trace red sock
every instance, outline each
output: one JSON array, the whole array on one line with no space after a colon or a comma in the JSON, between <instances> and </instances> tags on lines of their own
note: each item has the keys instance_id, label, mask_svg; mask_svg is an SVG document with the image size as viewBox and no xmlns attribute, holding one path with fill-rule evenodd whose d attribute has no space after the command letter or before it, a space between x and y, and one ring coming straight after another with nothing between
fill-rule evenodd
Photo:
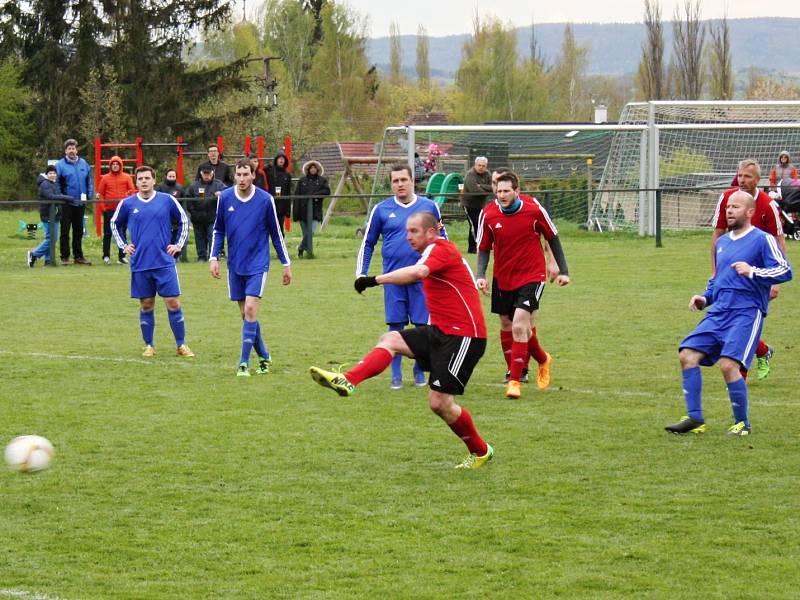
<instances>
[{"instance_id":1,"label":"red sock","mask_svg":"<svg viewBox=\"0 0 800 600\"><path fill-rule=\"evenodd\" d=\"M514 341L512 344L511 355L511 359L509 380L511 380L519 382L520 380L522 370L526 363L528 355L528 343Z\"/></svg>"},{"instance_id":2,"label":"red sock","mask_svg":"<svg viewBox=\"0 0 800 600\"><path fill-rule=\"evenodd\" d=\"M513 336L512 331L505 331L501 330L500 334L501 346L503 353L503 355L507 365L507 367L510 371L511 365L511 349L513 340Z\"/></svg>"},{"instance_id":3,"label":"red sock","mask_svg":"<svg viewBox=\"0 0 800 600\"><path fill-rule=\"evenodd\" d=\"M465 407L461 407L461 413L457 420L449 425L451 429L465 444L470 452L480 456L484 456L488 449L486 442L481 437L474 425L473 421L470 414Z\"/></svg>"},{"instance_id":4,"label":"red sock","mask_svg":"<svg viewBox=\"0 0 800 600\"><path fill-rule=\"evenodd\" d=\"M756 356L759 357L763 357L768 353L769 347L763 340L759 340L759 342L756 351Z\"/></svg>"},{"instance_id":5,"label":"red sock","mask_svg":"<svg viewBox=\"0 0 800 600\"><path fill-rule=\"evenodd\" d=\"M538 340L536 328L534 327L530 338L528 342L528 351L537 363L542 364L548 359L546 353L541 346Z\"/></svg>"},{"instance_id":6,"label":"red sock","mask_svg":"<svg viewBox=\"0 0 800 600\"><path fill-rule=\"evenodd\" d=\"M393 358L393 354L384 348L379 347L375 347L352 369L348 370L344 375L347 380L353 385L357 385L363 381L380 373L388 367Z\"/></svg>"}]
</instances>

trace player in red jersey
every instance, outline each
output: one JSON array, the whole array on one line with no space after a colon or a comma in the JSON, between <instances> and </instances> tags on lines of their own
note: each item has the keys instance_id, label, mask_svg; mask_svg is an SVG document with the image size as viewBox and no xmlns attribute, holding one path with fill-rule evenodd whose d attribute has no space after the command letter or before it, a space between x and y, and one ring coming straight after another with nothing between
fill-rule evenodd
<instances>
[{"instance_id":1,"label":"player in red jersey","mask_svg":"<svg viewBox=\"0 0 800 600\"><path fill-rule=\"evenodd\" d=\"M543 207L533 198L521 198L519 194L519 181L514 173L508 172L497 176L497 200L485 207L480 217L477 287L488 294L488 285L485 275L491 249L495 253L492 288L492 312L500 316L501 332L511 330L511 361L506 396L515 399L521 396L520 381L523 367L531 355L539 365L537 384L541 390L549 386L552 357L540 347L535 328L535 317L548 274L547 262L542 247L541 236L546 239L560 271L555 278L556 285L563 286L570 282L567 265L556 228Z\"/></svg>"},{"instance_id":2,"label":"player in red jersey","mask_svg":"<svg viewBox=\"0 0 800 600\"><path fill-rule=\"evenodd\" d=\"M720 197L715 210L711 249L712 257L712 275L716 270L715 246L717 239L727 232L726 209L729 197L735 192L741 189L754 197L756 206L751 221L753 226L775 236L784 255L786 254L786 247L777 207L767 193L758 188L760 177L760 165L756 160L750 159L741 160L738 166L736 179L738 186L723 192ZM758 381L764 379L769 375L774 349L760 339L756 351L756 373ZM770 294L770 300L777 298L779 291L779 285L773 285ZM743 368L743 374L745 377L747 373Z\"/></svg>"},{"instance_id":3,"label":"player in red jersey","mask_svg":"<svg viewBox=\"0 0 800 600\"><path fill-rule=\"evenodd\" d=\"M429 406L466 445L471 454L455 468L477 469L493 457L494 450L480 436L467 409L455 403L454 396L462 394L474 368L485 351L486 343L486 329L479 296L471 271L453 243L439 236L437 217L427 211L409 215L406 226L408 243L422 255L416 264L376 276L358 278L354 285L359 294L367 288L382 284L404 285L421 280L430 317L429 324L383 334L374 348L353 368L343 374L312 367L309 372L316 382L335 391L341 396L351 396L359 383L384 371L397 353L416 360L429 373Z\"/></svg>"}]
</instances>

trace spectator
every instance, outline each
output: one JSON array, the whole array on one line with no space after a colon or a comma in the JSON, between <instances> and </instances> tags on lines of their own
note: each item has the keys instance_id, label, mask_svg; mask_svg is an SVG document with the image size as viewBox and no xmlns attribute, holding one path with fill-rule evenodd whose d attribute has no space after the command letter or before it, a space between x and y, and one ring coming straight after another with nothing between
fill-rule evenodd
<instances>
[{"instance_id":1,"label":"spectator","mask_svg":"<svg viewBox=\"0 0 800 600\"><path fill-rule=\"evenodd\" d=\"M779 155L777 164L771 169L769 177L771 190L775 192L782 180L786 184L790 181L798 178L798 172L796 167L790 163L790 156L788 151L782 151Z\"/></svg>"},{"instance_id":2,"label":"spectator","mask_svg":"<svg viewBox=\"0 0 800 600\"><path fill-rule=\"evenodd\" d=\"M61 216L61 207L57 204L54 223L49 223L51 201L68 202L70 197L59 193L58 187L56 183L57 171L55 165L47 165L44 174L39 174L37 181L41 203L39 208L40 218L44 227L44 240L33 250L27 252L27 264L32 269L37 259L43 257L46 265L51 264L50 258L51 252L51 241L59 237L59 223Z\"/></svg>"},{"instance_id":3,"label":"spectator","mask_svg":"<svg viewBox=\"0 0 800 600\"><path fill-rule=\"evenodd\" d=\"M87 162L78 156L77 143L76 139L67 139L64 143L65 156L56 163L58 178L59 189L61 193L70 197L69 201L63 206L62 219L63 226L60 233L60 255L62 265L68 265L70 256L70 230L72 230L72 242L71 246L75 264L90 266L91 262L86 260L83 254L82 244L85 210L87 198L94 196L93 182L91 170Z\"/></svg>"},{"instance_id":4,"label":"spectator","mask_svg":"<svg viewBox=\"0 0 800 600\"><path fill-rule=\"evenodd\" d=\"M493 191L492 187L491 174L488 170L488 159L482 155L475 158L474 165L465 175L463 190L460 200L468 219L469 224L468 253L472 254L476 253L476 242L479 216L487 201L492 197Z\"/></svg>"},{"instance_id":5,"label":"spectator","mask_svg":"<svg viewBox=\"0 0 800 600\"><path fill-rule=\"evenodd\" d=\"M166 193L177 199L183 198L184 188L177 180L177 173L174 168L170 168L165 171L164 180L156 187L156 191Z\"/></svg>"},{"instance_id":6,"label":"spectator","mask_svg":"<svg viewBox=\"0 0 800 600\"><path fill-rule=\"evenodd\" d=\"M131 177L123 171L124 164L120 156L113 156L109 162L109 172L101 177L97 190L97 198L105 202L98 203L96 209L102 214L103 222L103 238L102 247L104 264L110 265L111 234L110 223L119 201L137 192ZM122 250L118 248L118 264L128 264L128 259Z\"/></svg>"},{"instance_id":7,"label":"spectator","mask_svg":"<svg viewBox=\"0 0 800 600\"><path fill-rule=\"evenodd\" d=\"M282 236L284 233L284 220L290 215L291 209L291 201L284 198L291 195L291 175L288 171L289 162L288 157L281 151L276 154L267 174L269 189L270 194L274 197L278 219Z\"/></svg>"},{"instance_id":8,"label":"spectator","mask_svg":"<svg viewBox=\"0 0 800 600\"><path fill-rule=\"evenodd\" d=\"M296 198L293 202L292 212L294 221L299 221L303 235L302 240L298 248L298 256L302 258L305 251L309 249L309 257L313 259L312 244L313 234L322 219L323 197L330 195L330 187L324 175L324 167L317 161L312 160L305 163L302 169L303 175L299 180L296 192L297 196L304 196L304 198ZM309 223L308 214L310 204L313 222Z\"/></svg>"},{"instance_id":9,"label":"spectator","mask_svg":"<svg viewBox=\"0 0 800 600\"><path fill-rule=\"evenodd\" d=\"M221 154L217 144L209 144L207 151L208 160L200 165L197 170L196 176L196 180L201 180L202 169L210 166L214 172L214 178L220 180L226 187L233 186L233 177L231 171L230 166L221 159Z\"/></svg>"},{"instance_id":10,"label":"spectator","mask_svg":"<svg viewBox=\"0 0 800 600\"><path fill-rule=\"evenodd\" d=\"M215 171L211 165L203 165L201 172L201 179L195 181L186 189L185 198L198 199L189 203L188 208L195 236L195 240L198 258L198 262L205 262L209 258L217 200L220 194L225 188L223 182L214 178Z\"/></svg>"},{"instance_id":11,"label":"spectator","mask_svg":"<svg viewBox=\"0 0 800 600\"><path fill-rule=\"evenodd\" d=\"M254 185L259 188L269 192L268 179L266 171L261 165L261 161L256 154L250 153L248 156L253 173L255 174Z\"/></svg>"}]
</instances>

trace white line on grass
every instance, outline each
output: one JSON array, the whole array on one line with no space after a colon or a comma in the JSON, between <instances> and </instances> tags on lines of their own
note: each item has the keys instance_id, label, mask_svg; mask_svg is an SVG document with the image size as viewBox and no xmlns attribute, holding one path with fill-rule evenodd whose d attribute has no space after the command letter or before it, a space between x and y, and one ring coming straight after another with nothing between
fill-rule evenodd
<instances>
[{"instance_id":1,"label":"white line on grass","mask_svg":"<svg viewBox=\"0 0 800 600\"><path fill-rule=\"evenodd\" d=\"M60 354L37 352L20 352L0 349L0 355L25 356L23 357L44 358L58 360L76 360L87 361L110 362L133 364L139 364L151 366L167 366L171 367L178 366L185 368L190 367L194 365L193 361L189 360L164 362L160 362L157 358L149 360L130 358L109 357L65 354ZM208 368L208 365L203 365L203 368ZM227 366L224 368L232 368Z\"/></svg>"},{"instance_id":2,"label":"white line on grass","mask_svg":"<svg viewBox=\"0 0 800 600\"><path fill-rule=\"evenodd\" d=\"M0 597L20 598L24 600L60 600L56 597L34 592L29 592L24 590L8 589L0 589Z\"/></svg>"}]
</instances>

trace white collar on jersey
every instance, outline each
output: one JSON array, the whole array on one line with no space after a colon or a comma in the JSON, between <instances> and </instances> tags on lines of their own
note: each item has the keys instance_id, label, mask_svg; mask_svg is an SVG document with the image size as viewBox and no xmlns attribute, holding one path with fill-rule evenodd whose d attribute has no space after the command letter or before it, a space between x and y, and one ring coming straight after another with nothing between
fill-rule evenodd
<instances>
[{"instance_id":1,"label":"white collar on jersey","mask_svg":"<svg viewBox=\"0 0 800 600\"><path fill-rule=\"evenodd\" d=\"M139 200L146 203L153 200L156 196L157 192L153 189L153 195L148 198L144 198L142 197L140 192L137 192L136 195Z\"/></svg>"},{"instance_id":2,"label":"white collar on jersey","mask_svg":"<svg viewBox=\"0 0 800 600\"><path fill-rule=\"evenodd\" d=\"M755 228L754 226L750 225L746 230L738 235L735 235L733 231L730 232L730 238L735 241L744 237L749 233Z\"/></svg>"},{"instance_id":3,"label":"white collar on jersey","mask_svg":"<svg viewBox=\"0 0 800 600\"><path fill-rule=\"evenodd\" d=\"M415 204L418 198L418 196L414 193L411 201L405 204L401 203L395 196L392 197L395 203L402 207L407 208Z\"/></svg>"},{"instance_id":4,"label":"white collar on jersey","mask_svg":"<svg viewBox=\"0 0 800 600\"><path fill-rule=\"evenodd\" d=\"M234 191L236 198L242 202L246 202L250 200L254 197L255 193L255 185L251 185L251 189L249 195L245 197L241 197L239 193L238 186L234 186Z\"/></svg>"}]
</instances>

